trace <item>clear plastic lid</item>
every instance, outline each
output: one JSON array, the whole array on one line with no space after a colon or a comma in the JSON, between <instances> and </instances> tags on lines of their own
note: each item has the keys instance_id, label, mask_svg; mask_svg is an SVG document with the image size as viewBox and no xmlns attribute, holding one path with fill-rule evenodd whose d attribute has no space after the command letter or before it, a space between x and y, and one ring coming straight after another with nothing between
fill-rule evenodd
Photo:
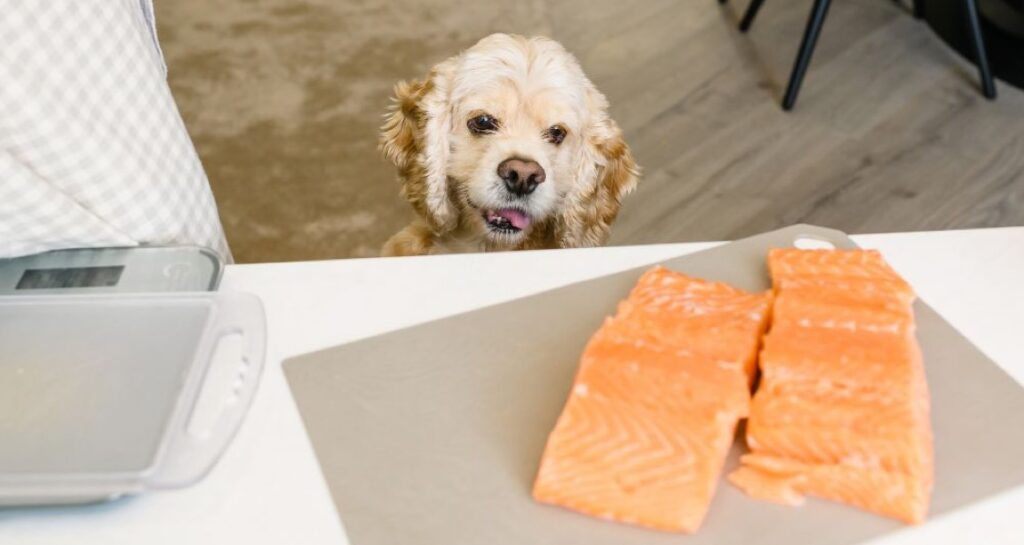
<instances>
[{"instance_id":1,"label":"clear plastic lid","mask_svg":"<svg viewBox=\"0 0 1024 545\"><path fill-rule=\"evenodd\" d=\"M184 486L196 481L211 469L236 432L256 390L265 357L265 318L259 298L245 293L192 293L109 295L63 295L0 297L0 504L38 504L92 501L155 488Z\"/></svg>"}]
</instances>

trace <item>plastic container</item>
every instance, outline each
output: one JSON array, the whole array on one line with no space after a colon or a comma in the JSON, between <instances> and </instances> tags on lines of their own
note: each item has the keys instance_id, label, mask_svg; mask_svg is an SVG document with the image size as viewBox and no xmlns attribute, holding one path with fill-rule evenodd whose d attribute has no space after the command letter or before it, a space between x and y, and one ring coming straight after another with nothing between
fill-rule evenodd
<instances>
[{"instance_id":1,"label":"plastic container","mask_svg":"<svg viewBox=\"0 0 1024 545\"><path fill-rule=\"evenodd\" d=\"M0 505L32 505L92 502L154 489L184 486L198 481L213 467L238 429L256 391L265 358L265 317L260 299L245 293L196 292L167 294L0 296Z\"/></svg>"}]
</instances>

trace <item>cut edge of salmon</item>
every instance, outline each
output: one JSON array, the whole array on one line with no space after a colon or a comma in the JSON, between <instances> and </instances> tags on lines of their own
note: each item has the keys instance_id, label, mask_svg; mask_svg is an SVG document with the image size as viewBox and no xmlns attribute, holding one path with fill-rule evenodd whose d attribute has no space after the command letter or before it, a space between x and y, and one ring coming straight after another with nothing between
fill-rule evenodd
<instances>
[{"instance_id":1,"label":"cut edge of salmon","mask_svg":"<svg viewBox=\"0 0 1024 545\"><path fill-rule=\"evenodd\" d=\"M729 482L750 496L762 500L789 506L799 506L804 504L808 495L853 506L912 525L922 524L927 517L931 483L929 479L899 471L887 471L876 468L859 467L841 464L809 464L776 457L747 454L742 457L743 464L727 476ZM841 491L858 490L859 494L840 494L827 492L836 489L839 483Z\"/></svg>"}]
</instances>

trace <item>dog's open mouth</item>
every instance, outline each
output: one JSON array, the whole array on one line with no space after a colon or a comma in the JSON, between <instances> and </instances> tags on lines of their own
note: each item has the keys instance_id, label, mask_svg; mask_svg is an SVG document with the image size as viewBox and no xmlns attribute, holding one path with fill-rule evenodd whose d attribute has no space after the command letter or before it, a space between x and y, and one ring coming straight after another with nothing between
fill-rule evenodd
<instances>
[{"instance_id":1,"label":"dog's open mouth","mask_svg":"<svg viewBox=\"0 0 1024 545\"><path fill-rule=\"evenodd\" d=\"M512 208L503 208L494 210L482 210L483 218L491 230L496 232L510 234L518 233L526 229L531 224L531 218L524 212L520 210Z\"/></svg>"}]
</instances>

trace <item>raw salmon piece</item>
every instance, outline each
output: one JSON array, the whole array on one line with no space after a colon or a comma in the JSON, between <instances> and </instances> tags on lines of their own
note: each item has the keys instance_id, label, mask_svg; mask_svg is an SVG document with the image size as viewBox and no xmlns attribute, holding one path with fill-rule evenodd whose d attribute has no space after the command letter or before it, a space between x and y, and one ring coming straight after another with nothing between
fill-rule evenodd
<instances>
[{"instance_id":1,"label":"raw salmon piece","mask_svg":"<svg viewBox=\"0 0 1024 545\"><path fill-rule=\"evenodd\" d=\"M865 291L876 291L888 296L901 298L908 304L914 300L915 294L909 284L892 269L877 250L803 250L791 248L787 249L773 249L770 253L768 265L773 284L776 291L785 286L789 288L805 286L824 285L831 289L821 291L831 291L841 286L846 291L859 287Z\"/></svg>"},{"instance_id":2,"label":"raw salmon piece","mask_svg":"<svg viewBox=\"0 0 1024 545\"><path fill-rule=\"evenodd\" d=\"M877 251L807 250L772 250L768 260L775 291L772 324L760 356L761 380L753 399L746 434L751 453L741 457L741 467L728 476L731 482L755 498L798 505L807 494L846 503L910 523L921 523L926 516L933 480L934 464L928 393L920 350L915 337L912 305L914 295L908 284L889 267Z\"/></svg>"},{"instance_id":3,"label":"raw salmon piece","mask_svg":"<svg viewBox=\"0 0 1024 545\"><path fill-rule=\"evenodd\" d=\"M696 532L706 514L739 419L747 416L759 337L765 328L771 294L751 294L721 283L698 280L659 267L646 272L612 318L607 319L585 348L569 399L547 443L532 494L538 501L563 506L586 514L668 531Z\"/></svg>"},{"instance_id":4,"label":"raw salmon piece","mask_svg":"<svg viewBox=\"0 0 1024 545\"><path fill-rule=\"evenodd\" d=\"M643 274L627 299L619 305L617 318L623 328L632 328L638 336L656 336L665 345L678 344L690 352L710 357L720 366L741 368L752 382L756 372L756 358L760 337L765 327L772 300L766 294L746 292L725 283L693 279L661 267L656 267Z\"/></svg>"}]
</instances>

